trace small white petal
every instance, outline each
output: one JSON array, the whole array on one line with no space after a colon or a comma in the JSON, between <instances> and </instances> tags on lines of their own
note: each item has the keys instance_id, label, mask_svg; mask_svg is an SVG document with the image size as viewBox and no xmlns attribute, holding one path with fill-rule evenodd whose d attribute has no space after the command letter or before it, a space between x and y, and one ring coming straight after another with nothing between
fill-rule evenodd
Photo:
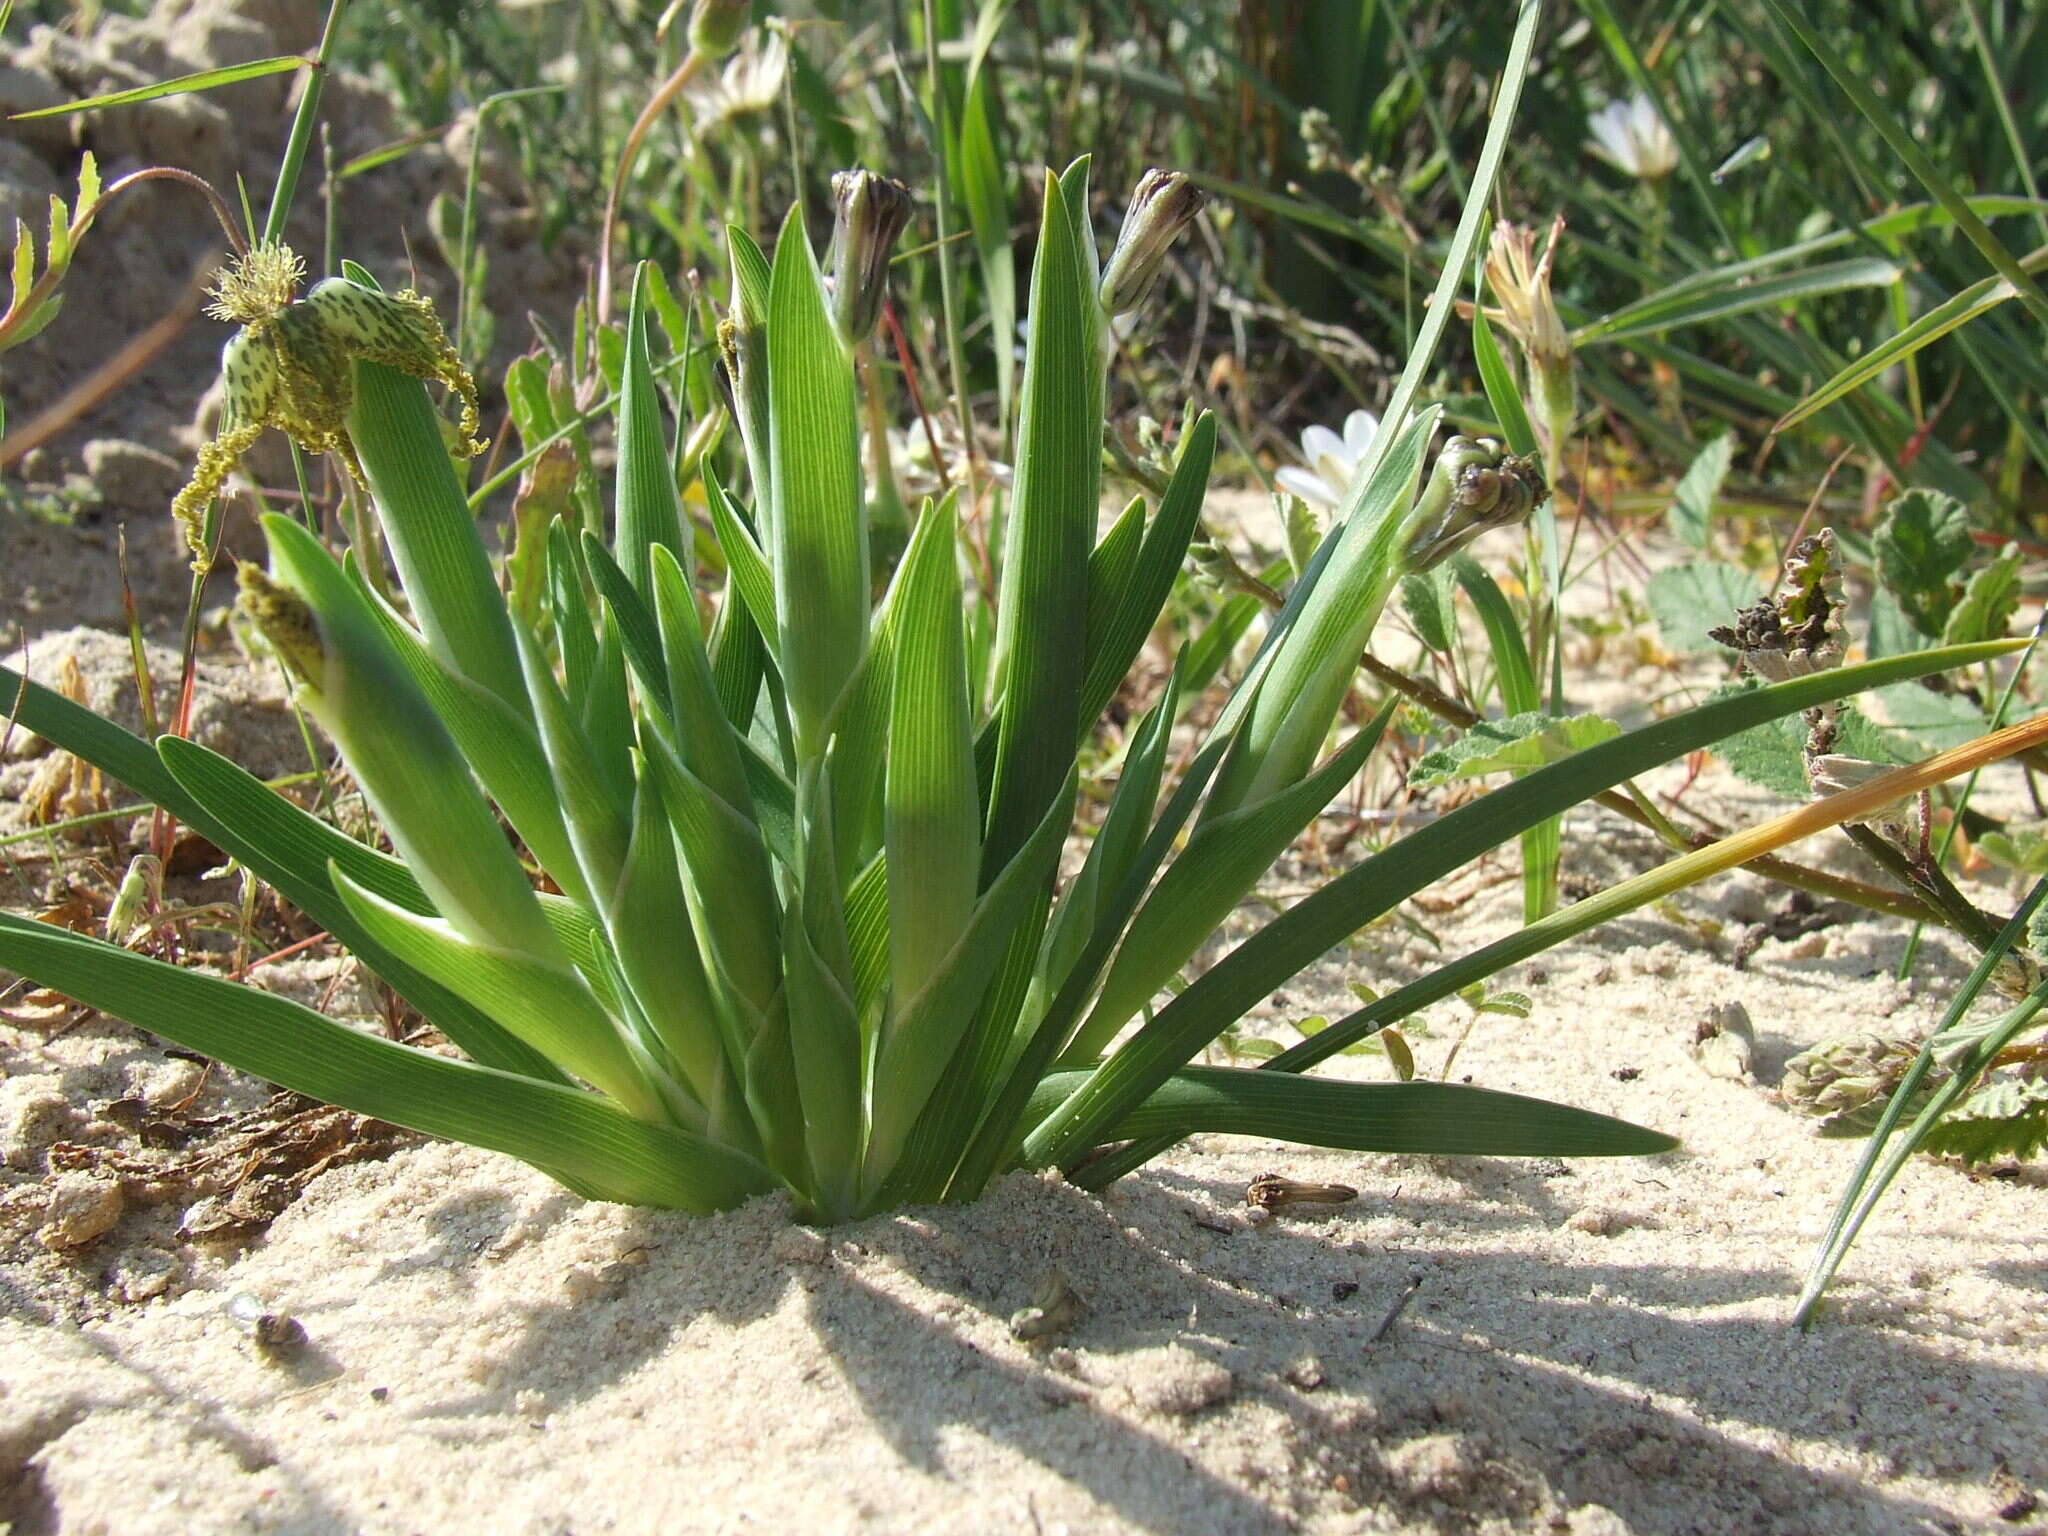
<instances>
[{"instance_id":1,"label":"small white petal","mask_svg":"<svg viewBox=\"0 0 2048 1536\"><path fill-rule=\"evenodd\" d=\"M1343 437L1351 462L1355 466L1363 457L1378 430L1379 424L1377 416L1363 409L1355 409L1347 416L1344 427Z\"/></svg>"},{"instance_id":2,"label":"small white petal","mask_svg":"<svg viewBox=\"0 0 2048 1536\"><path fill-rule=\"evenodd\" d=\"M1313 424L1306 428L1301 435L1301 444L1304 458L1312 465L1317 465L1326 458L1344 459L1345 445L1343 439L1330 429L1320 424Z\"/></svg>"},{"instance_id":3,"label":"small white petal","mask_svg":"<svg viewBox=\"0 0 2048 1536\"><path fill-rule=\"evenodd\" d=\"M1310 471L1291 465L1276 470L1275 481L1283 489L1299 497L1310 505L1335 510L1339 504L1339 500L1322 478Z\"/></svg>"}]
</instances>

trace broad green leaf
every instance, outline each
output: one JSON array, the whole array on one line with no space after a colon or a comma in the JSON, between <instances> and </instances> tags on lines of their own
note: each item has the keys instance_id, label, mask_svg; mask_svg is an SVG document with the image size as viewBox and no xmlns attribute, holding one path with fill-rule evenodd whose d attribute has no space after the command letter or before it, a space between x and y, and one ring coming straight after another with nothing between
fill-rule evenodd
<instances>
[{"instance_id":1,"label":"broad green leaf","mask_svg":"<svg viewBox=\"0 0 2048 1536\"><path fill-rule=\"evenodd\" d=\"M845 929L840 881L834 863L829 784L823 784L807 818L810 832L802 881L788 920L782 924L784 990L792 1060L811 1172L810 1190L825 1212L837 1218L851 1213L856 1205L863 1135L861 1028L854 1004L851 953Z\"/></svg>"},{"instance_id":2,"label":"broad green leaf","mask_svg":"<svg viewBox=\"0 0 2048 1536\"><path fill-rule=\"evenodd\" d=\"M1872 539L1879 578L1918 627L1929 636L1939 636L1961 592L1960 576L1973 551L1968 512L1957 500L1932 490L1914 489L1891 500Z\"/></svg>"},{"instance_id":3,"label":"broad green leaf","mask_svg":"<svg viewBox=\"0 0 2048 1536\"><path fill-rule=\"evenodd\" d=\"M1954 1106L1924 1137L1920 1150L1934 1156L1952 1156L1973 1164L2004 1158L2024 1160L2034 1158L2048 1142L2048 1083L2007 1078L1983 1088Z\"/></svg>"},{"instance_id":4,"label":"broad green leaf","mask_svg":"<svg viewBox=\"0 0 2048 1536\"><path fill-rule=\"evenodd\" d=\"M1023 917L1034 907L1056 867L1071 815L1071 794L1057 799L1025 845L972 908L948 953L935 958L919 991L892 997L888 1025L876 1057L864 1180L867 1190L879 1190L890 1174L960 1044Z\"/></svg>"},{"instance_id":5,"label":"broad green leaf","mask_svg":"<svg viewBox=\"0 0 2048 1536\"><path fill-rule=\"evenodd\" d=\"M1665 644L1683 654L1717 649L1707 631L1731 623L1737 612L1763 595L1762 585L1747 572L1721 561L1695 561L1653 572L1646 590L1646 600Z\"/></svg>"},{"instance_id":6,"label":"broad green leaf","mask_svg":"<svg viewBox=\"0 0 2048 1536\"><path fill-rule=\"evenodd\" d=\"M771 658L775 656L778 639L772 621L775 610L773 578L766 555L762 552L709 462L704 465L704 479L715 532L728 569L728 603L735 592L760 632Z\"/></svg>"},{"instance_id":7,"label":"broad green leaf","mask_svg":"<svg viewBox=\"0 0 2048 1536\"><path fill-rule=\"evenodd\" d=\"M276 580L306 603L317 626L320 676L297 695L334 741L398 850L439 913L470 939L549 956L553 942L526 876L454 742L429 701L410 679L357 586L301 524L273 513L262 520Z\"/></svg>"},{"instance_id":8,"label":"broad green leaf","mask_svg":"<svg viewBox=\"0 0 2048 1536\"><path fill-rule=\"evenodd\" d=\"M541 1053L604 1092L639 1120L665 1121L674 1105L654 1088L648 1067L564 957L552 961L530 950L513 950L472 941L443 919L418 916L381 899L335 871L334 885L356 921L387 950L477 1007Z\"/></svg>"},{"instance_id":9,"label":"broad green leaf","mask_svg":"<svg viewBox=\"0 0 2048 1536\"><path fill-rule=\"evenodd\" d=\"M1949 645L2004 638L2018 609L2021 587L2021 553L2017 545L2010 544L1987 565L1972 573L1959 602L1949 614L1942 630L1942 643Z\"/></svg>"},{"instance_id":10,"label":"broad green leaf","mask_svg":"<svg viewBox=\"0 0 2048 1536\"><path fill-rule=\"evenodd\" d=\"M1121 684L1164 607L1198 522L1214 457L1217 428L1213 414L1204 411L1186 431L1170 480L1144 537L1135 570L1124 585L1122 600L1098 623L1091 603L1087 678L1083 690L1079 729L1084 738ZM1255 602L1244 622L1226 637L1219 633L1216 666L1220 667L1256 609Z\"/></svg>"},{"instance_id":11,"label":"broad green leaf","mask_svg":"<svg viewBox=\"0 0 2048 1536\"><path fill-rule=\"evenodd\" d=\"M766 1169L738 1153L673 1126L635 1120L591 1093L462 1062L360 1032L281 997L153 960L49 925L0 913L0 962L87 1005L310 1097L415 1130L520 1157L595 1198L711 1212L773 1187Z\"/></svg>"},{"instance_id":12,"label":"broad green leaf","mask_svg":"<svg viewBox=\"0 0 2048 1536\"><path fill-rule=\"evenodd\" d=\"M1416 788L1498 772L1522 772L1560 761L1576 752L1621 734L1621 727L1591 713L1561 718L1531 711L1499 720L1480 721L1450 743L1420 758L1410 771L1409 784Z\"/></svg>"},{"instance_id":13,"label":"broad green leaf","mask_svg":"<svg viewBox=\"0 0 2048 1536\"><path fill-rule=\"evenodd\" d=\"M1983 707L1957 694L1936 691L1916 683L1899 683L1876 690L1887 734L1903 739L1908 753L1932 752L1947 749L1982 734L1986 727Z\"/></svg>"},{"instance_id":14,"label":"broad green leaf","mask_svg":"<svg viewBox=\"0 0 2048 1536\"><path fill-rule=\"evenodd\" d=\"M1726 738L1712 749L1739 777L1789 799L1802 800L1811 794L1805 766L1809 727L1795 716L1775 719ZM1903 762L1907 756L1896 749L1889 735L1852 704L1841 706L1834 752L1880 763ZM1761 685L1752 678L1717 689L1708 700L1757 691Z\"/></svg>"},{"instance_id":15,"label":"broad green leaf","mask_svg":"<svg viewBox=\"0 0 2048 1536\"><path fill-rule=\"evenodd\" d=\"M1403 571L1403 545L1426 448L1441 412L1435 407L1422 411L1352 496L1344 512L1334 550L1273 656L1267 673L1202 814L1205 823L1299 783L1306 776L1353 683L1360 655Z\"/></svg>"},{"instance_id":16,"label":"broad green leaf","mask_svg":"<svg viewBox=\"0 0 2048 1536\"><path fill-rule=\"evenodd\" d=\"M431 651L451 668L491 691L517 712L527 709L526 694L508 612L473 514L454 472L436 414L422 382L373 362L354 362L354 401L346 423L412 611Z\"/></svg>"},{"instance_id":17,"label":"broad green leaf","mask_svg":"<svg viewBox=\"0 0 2048 1536\"><path fill-rule=\"evenodd\" d=\"M1393 707L1389 703L1318 771L1296 784L1227 815L1204 821L1134 918L1103 985L1098 1003L1069 1050L1084 1059L1101 1053L1117 1033L1197 951L1279 855L1357 773L1381 738Z\"/></svg>"},{"instance_id":18,"label":"broad green leaf","mask_svg":"<svg viewBox=\"0 0 2048 1536\"><path fill-rule=\"evenodd\" d=\"M167 736L158 741L170 794L157 803L185 807L175 813L262 879L352 951L469 1056L481 1064L544 1081L561 1081L559 1071L544 1057L475 1008L383 948L357 924L331 884L329 865L339 867L364 886L407 910L428 915L432 904L402 863L353 840L299 808L225 758L182 738Z\"/></svg>"},{"instance_id":19,"label":"broad green leaf","mask_svg":"<svg viewBox=\"0 0 2048 1536\"><path fill-rule=\"evenodd\" d=\"M555 781L531 716L514 710L484 687L455 672L431 652L409 625L357 580L392 649L425 696L484 788L540 864L566 895L582 901L588 894L573 854ZM358 574L351 557L350 574Z\"/></svg>"},{"instance_id":20,"label":"broad green leaf","mask_svg":"<svg viewBox=\"0 0 2048 1536\"><path fill-rule=\"evenodd\" d=\"M998 599L998 651L1002 668L998 739L983 855L985 880L1004 867L1038 824L1068 773L1079 732L1087 662L1085 638L1088 619L1088 567L1097 515L1101 430L1100 363L1094 346L1096 300L1081 239L1059 179L1048 176L1030 292L1029 337L1022 384L1016 470Z\"/></svg>"},{"instance_id":21,"label":"broad green leaf","mask_svg":"<svg viewBox=\"0 0 2048 1536\"><path fill-rule=\"evenodd\" d=\"M1707 443L1695 457L1676 486L1672 503L1667 512L1667 524L1680 539L1696 549L1705 550L1710 544L1713 510L1732 462L1735 443L1733 432L1723 432Z\"/></svg>"}]
</instances>

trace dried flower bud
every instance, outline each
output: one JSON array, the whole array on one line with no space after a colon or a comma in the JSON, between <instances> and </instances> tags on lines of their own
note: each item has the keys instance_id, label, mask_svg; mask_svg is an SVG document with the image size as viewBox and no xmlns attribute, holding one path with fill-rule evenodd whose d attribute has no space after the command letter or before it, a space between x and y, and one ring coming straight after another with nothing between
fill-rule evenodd
<instances>
[{"instance_id":1,"label":"dried flower bud","mask_svg":"<svg viewBox=\"0 0 2048 1536\"><path fill-rule=\"evenodd\" d=\"M872 332L887 296L888 267L894 247L908 223L913 209L913 196L905 184L862 170L836 172L832 180L837 205L830 263L832 271L835 320L848 345L857 345Z\"/></svg>"},{"instance_id":2,"label":"dried flower bud","mask_svg":"<svg viewBox=\"0 0 2048 1536\"><path fill-rule=\"evenodd\" d=\"M1187 174L1153 168L1145 173L1133 194L1116 246L1102 274L1099 295L1103 308L1114 317L1139 308L1157 283L1170 248L1204 206L1205 196Z\"/></svg>"},{"instance_id":3,"label":"dried flower bud","mask_svg":"<svg viewBox=\"0 0 2048 1536\"><path fill-rule=\"evenodd\" d=\"M1738 612L1734 625L1708 631L1713 640L1737 651L1746 669L1769 682L1780 682L1837 666L1842 661L1845 604L1833 531L1825 529L1800 541L1785 561L1785 590Z\"/></svg>"},{"instance_id":4,"label":"dried flower bud","mask_svg":"<svg viewBox=\"0 0 2048 1536\"><path fill-rule=\"evenodd\" d=\"M1551 270L1565 222L1561 215L1554 221L1540 258L1536 253L1534 232L1525 227L1502 223L1493 231L1485 270L1488 284L1500 307L1488 313L1513 336L1527 363L1535 424L1554 465L1575 413L1575 385L1572 344L1556 306L1551 287Z\"/></svg>"},{"instance_id":5,"label":"dried flower bud","mask_svg":"<svg viewBox=\"0 0 2048 1536\"><path fill-rule=\"evenodd\" d=\"M721 59L737 47L752 21L752 0L695 0L690 13L687 36L691 51L711 60Z\"/></svg>"},{"instance_id":6,"label":"dried flower bud","mask_svg":"<svg viewBox=\"0 0 2048 1536\"><path fill-rule=\"evenodd\" d=\"M1407 545L1407 568L1412 574L1432 567L1485 532L1521 522L1540 504L1548 489L1536 455L1509 456L1500 441L1455 436L1445 445L1411 516Z\"/></svg>"}]
</instances>

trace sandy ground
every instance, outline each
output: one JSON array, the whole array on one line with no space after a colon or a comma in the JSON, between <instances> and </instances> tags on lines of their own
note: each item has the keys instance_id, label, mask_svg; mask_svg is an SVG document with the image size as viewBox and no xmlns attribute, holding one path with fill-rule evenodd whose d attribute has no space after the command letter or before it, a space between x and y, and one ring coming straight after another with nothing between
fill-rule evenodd
<instances>
[{"instance_id":1,"label":"sandy ground","mask_svg":"<svg viewBox=\"0 0 2048 1536\"><path fill-rule=\"evenodd\" d=\"M769 1200L712 1220L582 1203L511 1160L312 1118L109 1021L8 1001L0 1049L0 1517L20 1532L838 1531L1239 1533L1276 1531L1883 1532L2044 1530L2033 1492L2048 1485L2048 1262L2036 1170L1912 1167L1850 1258L1823 1324L1803 1336L1786 1325L1796 1285L1858 1148L1820 1139L1770 1091L1794 1050L1855 1024L1924 1030L1965 968L1953 946L1930 944L1907 983L1893 982L1901 924L1845 919L1734 958L1743 933L1783 907L1779 890L1739 876L1566 946L1501 978L1532 996L1531 1018L1484 1017L1458 1054L1457 1076L1622 1115L1683 1137L1678 1153L1618 1163L1366 1157L1217 1137L1186 1145L1101 1197L1018 1174L973 1208L920 1210L817 1234ZM1297 980L1249 1027L1291 1040L1284 1021L1348 1007L1347 983L1405 981L1439 952L1416 930L1383 924ZM1511 931L1520 915L1512 852L1450 880L1421 918L1449 956ZM1646 836L1597 809L1568 821L1567 876L1603 885L1658 860ZM1257 1228L1243 1220L1245 1182L1268 1169L1356 1186L1354 1204ZM1689 1050L1696 1021L1731 1000L1757 1023L1756 1082L1710 1076ZM276 1220L232 1220L195 1160L223 1151L271 1170ZM1006 1320L1057 1269L1087 1304L1070 1331L1035 1347L1012 1338ZM343 964L318 957L256 974L347 1013L371 1006ZM292 742L274 697L221 659L222 690L285 772ZM238 1296L296 1319L304 1339L266 1350L228 1311ZM1434 1076L1464 1020L1459 1006L1431 1009L1417 1059ZM1769 804L1711 770L1691 796L1735 818ZM1650 669L1613 677L1617 697L1643 698L1669 685ZM15 849L35 900L51 897L47 871ZM1384 1059L1348 1057L1335 1070L1382 1077ZM0 792L20 794L27 761L0 769ZM1278 883L1296 892L1320 873L1295 864Z\"/></svg>"}]
</instances>

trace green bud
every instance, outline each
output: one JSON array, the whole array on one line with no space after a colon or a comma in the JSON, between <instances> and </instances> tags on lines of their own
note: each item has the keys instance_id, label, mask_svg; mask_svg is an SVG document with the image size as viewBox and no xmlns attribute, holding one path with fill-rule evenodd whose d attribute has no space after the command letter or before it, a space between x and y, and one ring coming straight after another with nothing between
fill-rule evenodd
<instances>
[{"instance_id":1,"label":"green bud","mask_svg":"<svg viewBox=\"0 0 2048 1536\"><path fill-rule=\"evenodd\" d=\"M1916 1045L1870 1032L1825 1041L1787 1061L1779 1091L1786 1104L1813 1116L1830 1117L1853 1114L1871 1107L1883 1108L1919 1053ZM1946 1073L1937 1068L1928 1078L1925 1087L1931 1090Z\"/></svg>"},{"instance_id":2,"label":"green bud","mask_svg":"<svg viewBox=\"0 0 2048 1536\"><path fill-rule=\"evenodd\" d=\"M316 695L324 690L328 655L311 607L296 593L273 580L260 565L245 562L238 567L238 608L249 618L297 682Z\"/></svg>"},{"instance_id":3,"label":"green bud","mask_svg":"<svg viewBox=\"0 0 2048 1536\"><path fill-rule=\"evenodd\" d=\"M1485 532L1521 522L1537 507L1548 489L1536 455L1509 456L1500 441L1455 436L1445 445L1412 515L1406 547L1407 570L1412 573L1429 569Z\"/></svg>"},{"instance_id":4,"label":"green bud","mask_svg":"<svg viewBox=\"0 0 2048 1536\"><path fill-rule=\"evenodd\" d=\"M830 259L832 273L834 320L849 346L860 344L873 330L887 295L888 268L893 249L909 221L914 206L911 191L899 182L859 169L835 173L832 182L837 206Z\"/></svg>"},{"instance_id":5,"label":"green bud","mask_svg":"<svg viewBox=\"0 0 2048 1536\"><path fill-rule=\"evenodd\" d=\"M1172 245L1200 211L1206 198L1188 175L1154 168L1146 171L1133 194L1114 250L1104 269L1099 289L1100 304L1114 317L1139 308L1155 286Z\"/></svg>"},{"instance_id":6,"label":"green bud","mask_svg":"<svg viewBox=\"0 0 2048 1536\"><path fill-rule=\"evenodd\" d=\"M731 53L738 45L752 21L752 0L695 0L691 11L687 36L691 51L711 60L720 59Z\"/></svg>"}]
</instances>

